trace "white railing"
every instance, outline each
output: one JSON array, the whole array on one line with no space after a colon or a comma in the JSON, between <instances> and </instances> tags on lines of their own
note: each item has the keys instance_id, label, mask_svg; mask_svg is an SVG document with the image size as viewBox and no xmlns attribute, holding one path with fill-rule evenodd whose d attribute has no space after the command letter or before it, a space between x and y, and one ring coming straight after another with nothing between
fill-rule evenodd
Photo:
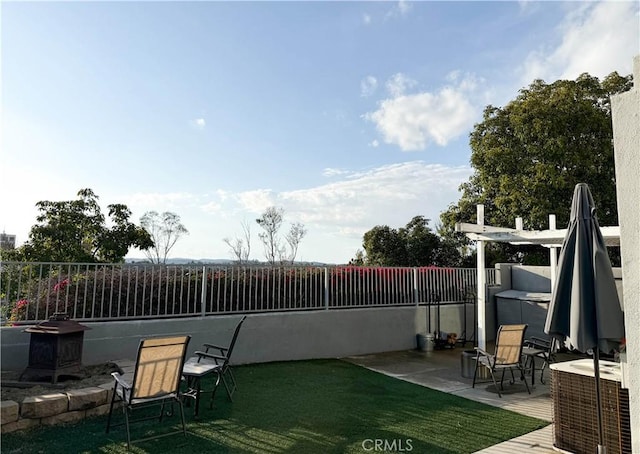
<instances>
[{"instance_id":1,"label":"white railing","mask_svg":"<svg viewBox=\"0 0 640 454\"><path fill-rule=\"evenodd\" d=\"M382 306L415 305L439 301L443 304L473 301L476 291L476 269L424 267L406 268L335 266L328 267L306 266L235 266L66 263L0 262L0 306L3 316L11 322L31 322L45 320L57 312L63 312L78 320L112 320L196 316L235 313L311 310ZM487 284L495 283L495 269L487 271Z\"/></svg>"}]
</instances>

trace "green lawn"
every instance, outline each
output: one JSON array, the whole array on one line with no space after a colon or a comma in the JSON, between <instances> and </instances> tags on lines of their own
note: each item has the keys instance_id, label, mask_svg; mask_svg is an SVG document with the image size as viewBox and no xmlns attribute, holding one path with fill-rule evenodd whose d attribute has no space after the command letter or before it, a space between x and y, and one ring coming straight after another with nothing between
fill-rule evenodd
<instances>
[{"instance_id":1,"label":"green lawn","mask_svg":"<svg viewBox=\"0 0 640 454\"><path fill-rule=\"evenodd\" d=\"M199 419L193 419L193 408L186 408L188 432L186 439L181 434L134 444L131 453L360 453L373 452L375 440L385 448L396 448L396 452L435 453L469 453L545 426L547 422L398 380L339 360L306 361L272 363L238 367L234 368L239 387L233 403L229 402L223 388L218 389L215 407L210 410L204 399ZM2 453L126 453L124 426L115 428L108 435L104 433L106 417L99 417L68 426L60 426L2 435ZM178 421L175 415L160 425L156 422L137 424L132 436L139 436L146 431L163 431ZM116 423L122 419L122 412L118 410Z\"/></svg>"}]
</instances>

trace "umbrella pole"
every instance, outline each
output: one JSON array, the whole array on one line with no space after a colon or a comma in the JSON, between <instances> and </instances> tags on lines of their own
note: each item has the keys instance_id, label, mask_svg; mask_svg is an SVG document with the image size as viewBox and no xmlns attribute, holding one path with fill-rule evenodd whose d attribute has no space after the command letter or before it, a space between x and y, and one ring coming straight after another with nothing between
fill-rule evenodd
<instances>
[{"instance_id":1,"label":"umbrella pole","mask_svg":"<svg viewBox=\"0 0 640 454\"><path fill-rule=\"evenodd\" d=\"M599 362L599 348L597 345L594 349L594 354L593 358L594 362L595 387L596 397L596 409L597 413L598 433L598 439L597 454L607 454L606 446L604 446L604 438L602 416L601 404L600 385Z\"/></svg>"}]
</instances>

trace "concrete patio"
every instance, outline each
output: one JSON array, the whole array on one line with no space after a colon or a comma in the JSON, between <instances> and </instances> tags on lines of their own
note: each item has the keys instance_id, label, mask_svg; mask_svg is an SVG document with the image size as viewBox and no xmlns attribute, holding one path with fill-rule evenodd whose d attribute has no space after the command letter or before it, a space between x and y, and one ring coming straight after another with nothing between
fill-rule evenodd
<instances>
[{"instance_id":1,"label":"concrete patio","mask_svg":"<svg viewBox=\"0 0 640 454\"><path fill-rule=\"evenodd\" d=\"M518 380L511 386L505 376L504 392L502 398L498 396L491 381L482 380L472 389L472 380L461 376L461 361L462 347L428 352L413 350L348 357L341 359L390 376L434 389L548 421L552 422L552 402L548 386L540 383L539 372L536 372L536 382L529 395L522 381ZM544 428L485 449L478 452L484 454L493 454L523 452L538 454L548 454L558 452L553 449L552 423ZM531 386L531 377L527 375L527 380ZM544 378L548 377L547 369Z\"/></svg>"}]
</instances>

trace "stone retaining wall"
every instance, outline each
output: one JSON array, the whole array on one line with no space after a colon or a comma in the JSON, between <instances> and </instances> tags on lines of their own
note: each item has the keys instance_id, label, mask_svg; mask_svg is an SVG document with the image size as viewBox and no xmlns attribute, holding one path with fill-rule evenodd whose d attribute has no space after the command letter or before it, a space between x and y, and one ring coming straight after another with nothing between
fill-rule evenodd
<instances>
[{"instance_id":1,"label":"stone retaining wall","mask_svg":"<svg viewBox=\"0 0 640 454\"><path fill-rule=\"evenodd\" d=\"M77 389L37 396L27 397L20 404L14 401L1 401L0 406L1 433L8 433L41 425L52 425L75 422L86 418L108 414L113 388L112 382L96 387Z\"/></svg>"}]
</instances>

